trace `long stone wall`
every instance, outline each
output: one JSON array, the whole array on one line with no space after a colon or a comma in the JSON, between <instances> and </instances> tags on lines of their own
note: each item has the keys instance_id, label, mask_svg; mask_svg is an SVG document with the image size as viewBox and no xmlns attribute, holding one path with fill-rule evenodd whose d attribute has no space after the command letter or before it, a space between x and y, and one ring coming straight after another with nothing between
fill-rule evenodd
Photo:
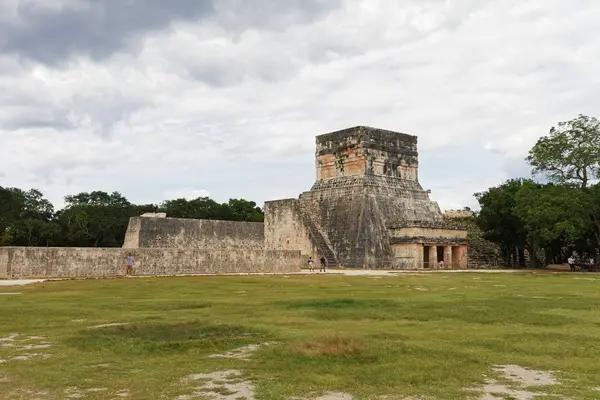
<instances>
[{"instance_id":1,"label":"long stone wall","mask_svg":"<svg viewBox=\"0 0 600 400\"><path fill-rule=\"evenodd\" d=\"M265 249L300 250L303 258L314 257L318 257L317 250L313 244L310 237L310 233L306 227L299 210L299 201L295 199L286 199L282 200L265 202L265 219L264 223L265 229Z\"/></svg>"},{"instance_id":2,"label":"long stone wall","mask_svg":"<svg viewBox=\"0 0 600 400\"><path fill-rule=\"evenodd\" d=\"M16 279L25 278L63 278L86 277L106 277L123 275L126 267L126 257L130 253L134 256L139 275L221 274L228 273L281 273L298 272L303 262L298 251L247 249L235 248L210 250L206 249L167 249L75 248L0 247L0 278Z\"/></svg>"},{"instance_id":3,"label":"long stone wall","mask_svg":"<svg viewBox=\"0 0 600 400\"><path fill-rule=\"evenodd\" d=\"M136 248L215 249L229 249L233 247L246 249L264 249L264 225L260 222L248 222L167 218L134 217L130 220L123 247L128 248Z\"/></svg>"}]
</instances>

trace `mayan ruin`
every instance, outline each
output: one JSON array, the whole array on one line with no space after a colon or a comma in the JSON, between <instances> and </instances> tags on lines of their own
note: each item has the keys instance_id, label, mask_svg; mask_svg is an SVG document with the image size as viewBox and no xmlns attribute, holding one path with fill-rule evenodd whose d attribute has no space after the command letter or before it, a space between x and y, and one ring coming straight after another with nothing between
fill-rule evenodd
<instances>
[{"instance_id":1,"label":"mayan ruin","mask_svg":"<svg viewBox=\"0 0 600 400\"><path fill-rule=\"evenodd\" d=\"M300 194L299 198L265 202L265 222L259 223L191 220L142 217L132 219L124 247L157 248L175 248L220 247L237 248L244 251L250 248L263 248L267 251L300 251L302 259L325 257L329 266L352 268L414 269L431 268L467 268L467 231L451 225L441 211L438 205L421 186L418 179L418 163L417 136L363 126L358 126L316 136L316 181L310 190Z\"/></svg>"},{"instance_id":2,"label":"mayan ruin","mask_svg":"<svg viewBox=\"0 0 600 400\"><path fill-rule=\"evenodd\" d=\"M363 126L358 126L316 136L316 181L310 190L301 194L299 198L267 202L265 206L265 238L267 248L300 249L304 257L325 255L331 265L350 267L415 269L438 267L442 261L445 268L467 268L467 231L453 226L446 222L438 205L421 186L418 179L418 163L417 136Z\"/></svg>"}]
</instances>

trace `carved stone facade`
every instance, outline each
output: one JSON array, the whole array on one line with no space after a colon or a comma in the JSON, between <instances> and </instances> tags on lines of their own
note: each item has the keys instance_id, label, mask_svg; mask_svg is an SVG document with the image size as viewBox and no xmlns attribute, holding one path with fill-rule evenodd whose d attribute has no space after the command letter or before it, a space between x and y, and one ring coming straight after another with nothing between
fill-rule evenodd
<instances>
[{"instance_id":1,"label":"carved stone facade","mask_svg":"<svg viewBox=\"0 0 600 400\"><path fill-rule=\"evenodd\" d=\"M310 190L301 194L299 198L265 202L265 246L269 249L300 250L305 257L326 257L330 265L349 267L414 269L440 267L443 261L443 268L467 268L467 231L447 223L437 203L430 200L428 191L423 190L418 180L418 164L417 137L397 132L361 126L316 136L316 181Z\"/></svg>"}]
</instances>

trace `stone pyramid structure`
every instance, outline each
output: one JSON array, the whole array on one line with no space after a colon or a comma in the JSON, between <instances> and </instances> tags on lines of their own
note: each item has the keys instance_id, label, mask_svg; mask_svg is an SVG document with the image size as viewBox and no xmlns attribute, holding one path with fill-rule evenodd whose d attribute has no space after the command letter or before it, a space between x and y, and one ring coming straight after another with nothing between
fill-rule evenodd
<instances>
[{"instance_id":1,"label":"stone pyramid structure","mask_svg":"<svg viewBox=\"0 0 600 400\"><path fill-rule=\"evenodd\" d=\"M265 202L265 244L267 248L299 249L305 257L319 258L325 255L330 266L369 268L394 268L411 269L440 267L449 268L465 268L467 261L466 230L447 224L437 203L429 199L429 192L424 190L418 181L418 162L417 137L392 131L360 126L316 136L316 181L310 190L300 194L299 198Z\"/></svg>"}]
</instances>

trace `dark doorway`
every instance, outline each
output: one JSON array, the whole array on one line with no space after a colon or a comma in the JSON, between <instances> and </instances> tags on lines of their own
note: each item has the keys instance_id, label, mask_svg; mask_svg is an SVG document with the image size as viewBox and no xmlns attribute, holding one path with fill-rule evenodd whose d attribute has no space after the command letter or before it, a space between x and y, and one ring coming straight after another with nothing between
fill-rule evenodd
<instances>
[{"instance_id":1,"label":"dark doorway","mask_svg":"<svg viewBox=\"0 0 600 400\"><path fill-rule=\"evenodd\" d=\"M440 262L438 261L443 261L444 259L444 246L438 246L437 249L437 257L436 264ZM446 267L448 266L443 266Z\"/></svg>"},{"instance_id":2,"label":"dark doorway","mask_svg":"<svg viewBox=\"0 0 600 400\"><path fill-rule=\"evenodd\" d=\"M423 267L426 268L430 268L434 266L430 265L429 254L431 246L424 246L423 249Z\"/></svg>"}]
</instances>

